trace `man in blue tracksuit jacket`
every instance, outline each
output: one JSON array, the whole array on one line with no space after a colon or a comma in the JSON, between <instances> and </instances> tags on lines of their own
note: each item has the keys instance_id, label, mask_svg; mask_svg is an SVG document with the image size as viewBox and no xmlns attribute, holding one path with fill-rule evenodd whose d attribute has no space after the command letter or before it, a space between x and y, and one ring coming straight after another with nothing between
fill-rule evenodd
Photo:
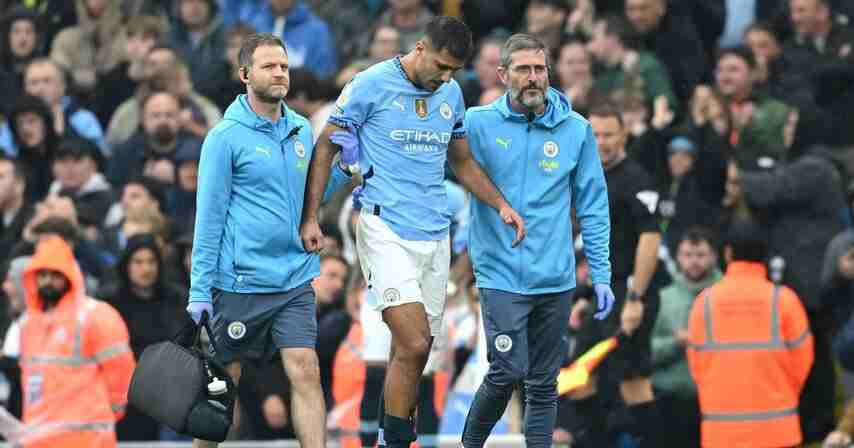
<instances>
[{"instance_id":1,"label":"man in blue tracksuit jacket","mask_svg":"<svg viewBox=\"0 0 854 448\"><path fill-rule=\"evenodd\" d=\"M318 255L304 251L298 231L308 169L313 149L313 138L309 121L285 107L283 101L289 86L287 51L282 41L269 33L249 35L244 41L238 55L241 79L247 86L247 95L241 95L229 106L222 121L209 132L202 146L188 311L197 323L204 312L211 314L217 359L225 365L235 382L240 378L240 360L252 358L270 359L276 352L280 353L292 387L293 421L301 446L316 448L325 446L325 426L316 424L325 420L324 400L320 385L317 356L315 350L317 331L314 294L310 281L320 273ZM326 197L350 179L340 163L327 185ZM341 159L344 167L358 159L357 150L345 149ZM213 446L211 442L197 441L195 446Z\"/></svg>"},{"instance_id":2,"label":"man in blue tracksuit jacket","mask_svg":"<svg viewBox=\"0 0 854 448\"><path fill-rule=\"evenodd\" d=\"M567 345L566 338L572 292L576 285L570 210L574 208L579 222L599 307L595 317L601 320L609 313L614 299L610 287L609 239L610 229L607 187L592 130L585 118L572 111L568 99L549 85L545 45L533 36L517 33L503 45L498 73L508 92L490 105L468 109L465 120L472 153L513 207L517 209L527 223L528 235L518 248L510 249L512 234L496 212L475 198L471 200L469 247L477 284L481 292L481 303L490 367L475 397L467 418L463 435L465 448L482 447L493 426L503 413L515 385L524 380L526 396L525 429L527 447L550 447L556 415L556 380Z\"/></svg>"}]
</instances>

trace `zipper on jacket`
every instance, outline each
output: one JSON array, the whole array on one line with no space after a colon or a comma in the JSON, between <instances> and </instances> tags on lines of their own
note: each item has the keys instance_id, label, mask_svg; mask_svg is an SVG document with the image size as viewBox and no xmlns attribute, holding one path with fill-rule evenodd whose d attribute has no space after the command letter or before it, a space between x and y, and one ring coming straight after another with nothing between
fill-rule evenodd
<instances>
[{"instance_id":1,"label":"zipper on jacket","mask_svg":"<svg viewBox=\"0 0 854 448\"><path fill-rule=\"evenodd\" d=\"M300 216L296 213L301 213L301 210L295 211L296 207L294 195L294 190L290 184L290 178L287 173L287 159L286 155L287 151L285 147L292 138L297 137L297 141L299 141L298 136L302 128L301 124L292 128L281 142L280 147L283 158L283 165L285 169L285 183L289 192L288 203L291 210L292 216L296 217L295 222L300 222ZM287 226L287 241L291 241L293 238L293 226ZM285 288L289 279L286 277L282 279L282 287Z\"/></svg>"},{"instance_id":2,"label":"zipper on jacket","mask_svg":"<svg viewBox=\"0 0 854 448\"><path fill-rule=\"evenodd\" d=\"M520 200L516 207L516 211L524 218L524 200L526 188L527 172L529 168L528 162L530 138L532 127L532 122L535 117L532 113L527 115L526 132L526 141L524 147L524 164L522 183L519 196L520 196ZM522 246L523 242L520 242L520 246L518 246L519 253L518 257L519 261L519 275L518 284L521 289L527 289L527 284L525 284L523 279L527 278L525 270L524 255L524 251Z\"/></svg>"}]
</instances>

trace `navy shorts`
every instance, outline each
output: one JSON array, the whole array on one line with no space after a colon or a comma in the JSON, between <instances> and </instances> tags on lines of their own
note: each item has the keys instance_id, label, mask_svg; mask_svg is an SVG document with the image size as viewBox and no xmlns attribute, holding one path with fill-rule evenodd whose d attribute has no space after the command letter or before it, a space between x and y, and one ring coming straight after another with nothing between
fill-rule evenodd
<instances>
[{"instance_id":1,"label":"navy shorts","mask_svg":"<svg viewBox=\"0 0 854 448\"><path fill-rule=\"evenodd\" d=\"M316 307L314 292L309 281L303 285L283 293L257 294L233 293L214 289L213 300L214 316L212 322L213 337L218 350L214 358L225 365L237 360L250 359L270 360L283 348L315 348L317 336Z\"/></svg>"}]
</instances>

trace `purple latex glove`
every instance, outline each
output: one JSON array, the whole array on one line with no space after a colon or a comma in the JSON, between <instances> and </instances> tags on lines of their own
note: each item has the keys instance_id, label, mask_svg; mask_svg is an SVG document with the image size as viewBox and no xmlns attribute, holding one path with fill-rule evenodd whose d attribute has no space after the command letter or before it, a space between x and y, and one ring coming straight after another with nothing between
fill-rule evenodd
<instances>
[{"instance_id":1,"label":"purple latex glove","mask_svg":"<svg viewBox=\"0 0 854 448\"><path fill-rule=\"evenodd\" d=\"M197 325L199 324L203 314L207 312L209 320L213 316L213 312L212 303L209 301L190 301L186 309L189 314L193 320Z\"/></svg>"},{"instance_id":2,"label":"purple latex glove","mask_svg":"<svg viewBox=\"0 0 854 448\"><path fill-rule=\"evenodd\" d=\"M615 299L613 292L610 286L606 284L594 284L594 288L597 299L597 311L594 315L594 319L601 320L605 319L612 310Z\"/></svg>"},{"instance_id":3,"label":"purple latex glove","mask_svg":"<svg viewBox=\"0 0 854 448\"><path fill-rule=\"evenodd\" d=\"M340 146L342 151L341 156L341 163L349 168L352 166L357 166L360 158L359 142L355 133L350 129L348 130L340 130L332 132L330 136L330 140L331 142Z\"/></svg>"}]
</instances>

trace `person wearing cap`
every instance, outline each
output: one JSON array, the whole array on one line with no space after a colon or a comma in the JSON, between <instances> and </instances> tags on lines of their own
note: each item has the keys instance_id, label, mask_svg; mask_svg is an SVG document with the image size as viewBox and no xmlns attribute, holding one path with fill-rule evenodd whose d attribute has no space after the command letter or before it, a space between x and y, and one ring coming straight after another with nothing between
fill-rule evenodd
<instances>
[{"instance_id":1,"label":"person wearing cap","mask_svg":"<svg viewBox=\"0 0 854 448\"><path fill-rule=\"evenodd\" d=\"M93 143L84 139L71 137L62 140L57 149L53 163L53 171L55 178L49 189L49 194L67 196L72 197L79 218L85 217L87 222L99 229L103 227L103 222L112 203L114 194L112 188L101 172L104 163L99 150Z\"/></svg>"},{"instance_id":2,"label":"person wearing cap","mask_svg":"<svg viewBox=\"0 0 854 448\"><path fill-rule=\"evenodd\" d=\"M716 222L708 218L720 215L725 183L727 164L723 141L713 132L704 132L698 138L689 133L681 133L672 138L666 146L659 163L666 166L656 170L661 178L655 179L660 197L659 209L661 229L665 243L671 254L676 254L678 244L685 229L699 225L711 227L716 231Z\"/></svg>"}]
</instances>

